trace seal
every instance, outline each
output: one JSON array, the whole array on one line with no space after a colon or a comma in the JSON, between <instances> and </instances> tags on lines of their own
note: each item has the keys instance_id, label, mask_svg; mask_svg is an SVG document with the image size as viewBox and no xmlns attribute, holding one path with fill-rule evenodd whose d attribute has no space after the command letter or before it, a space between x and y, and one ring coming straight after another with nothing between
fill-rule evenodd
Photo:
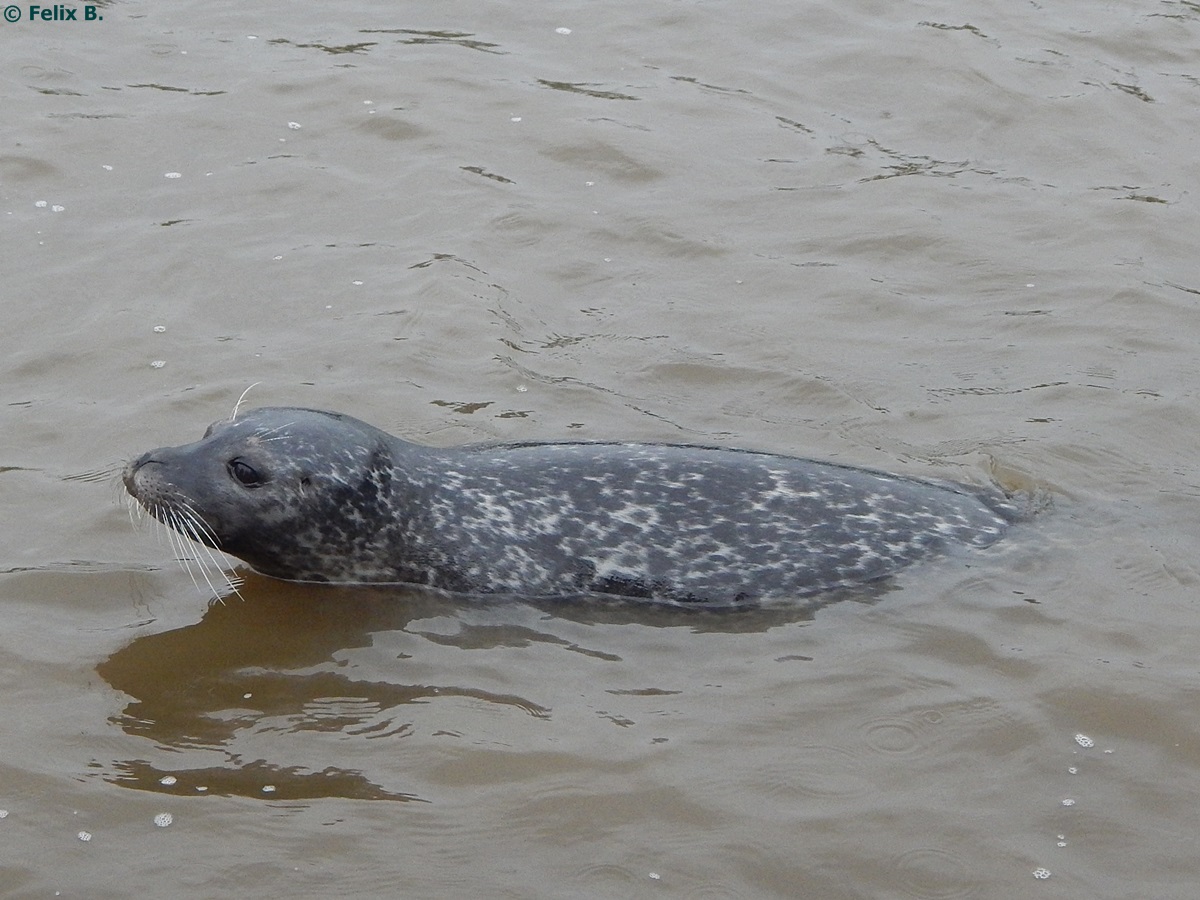
<instances>
[{"instance_id":1,"label":"seal","mask_svg":"<svg viewBox=\"0 0 1200 900\"><path fill-rule=\"evenodd\" d=\"M756 452L697 446L626 443L514 443L435 448L409 443L348 415L301 408L260 408L210 426L199 442L147 452L126 466L123 477L128 493L152 515L186 537L239 558L261 574L291 581L348 584L404 583L472 594L498 594L542 598L598 594L681 603L729 604L795 598L884 579L922 558L960 546L981 548L996 542L1018 515L1000 491L900 477L865 469Z\"/></svg>"}]
</instances>

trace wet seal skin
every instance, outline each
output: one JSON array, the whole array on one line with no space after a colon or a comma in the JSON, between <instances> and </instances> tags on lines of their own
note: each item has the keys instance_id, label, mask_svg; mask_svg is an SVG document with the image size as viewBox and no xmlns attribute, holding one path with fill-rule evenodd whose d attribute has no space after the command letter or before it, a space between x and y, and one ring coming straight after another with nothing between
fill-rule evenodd
<instances>
[{"instance_id":1,"label":"wet seal skin","mask_svg":"<svg viewBox=\"0 0 1200 900\"><path fill-rule=\"evenodd\" d=\"M1019 512L999 490L913 479L858 468L762 453L705 447L630 443L507 443L438 449L412 444L347 415L301 408L261 408L212 424L197 443L149 451L127 465L123 476L128 493L150 514L183 536L239 558L263 575L300 582L422 585L453 592L535 598L604 595L675 603L724 605L783 600L879 581L924 558L959 547L983 548L1000 539Z\"/></svg>"}]
</instances>

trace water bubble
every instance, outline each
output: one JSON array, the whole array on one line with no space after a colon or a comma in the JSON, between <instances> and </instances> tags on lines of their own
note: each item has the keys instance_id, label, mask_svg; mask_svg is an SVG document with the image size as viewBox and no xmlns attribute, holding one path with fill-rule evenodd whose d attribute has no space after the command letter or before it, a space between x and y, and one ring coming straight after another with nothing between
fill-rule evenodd
<instances>
[{"instance_id":1,"label":"water bubble","mask_svg":"<svg viewBox=\"0 0 1200 900\"><path fill-rule=\"evenodd\" d=\"M87 842L91 841L92 837L91 833L87 831L80 831L77 836L79 840L83 842Z\"/></svg>"},{"instance_id":2,"label":"water bubble","mask_svg":"<svg viewBox=\"0 0 1200 900\"><path fill-rule=\"evenodd\" d=\"M172 813L164 812L156 815L153 821L156 826L164 828L170 826L173 821Z\"/></svg>"},{"instance_id":3,"label":"water bubble","mask_svg":"<svg viewBox=\"0 0 1200 900\"><path fill-rule=\"evenodd\" d=\"M159 784L166 786L172 786L176 784L177 780L175 776L168 775L163 777L159 780Z\"/></svg>"},{"instance_id":4,"label":"water bubble","mask_svg":"<svg viewBox=\"0 0 1200 900\"><path fill-rule=\"evenodd\" d=\"M1087 748L1093 747L1095 743L1094 740L1085 734L1080 733L1075 735L1074 739L1079 746Z\"/></svg>"},{"instance_id":5,"label":"water bubble","mask_svg":"<svg viewBox=\"0 0 1200 900\"><path fill-rule=\"evenodd\" d=\"M178 179L182 177L182 174L178 172L169 172L164 174L164 177L170 179Z\"/></svg>"},{"instance_id":6,"label":"water bubble","mask_svg":"<svg viewBox=\"0 0 1200 900\"><path fill-rule=\"evenodd\" d=\"M1040 880L1044 880L1050 878L1051 874L1049 870L1043 867L1038 867L1033 872L1033 877Z\"/></svg>"}]
</instances>

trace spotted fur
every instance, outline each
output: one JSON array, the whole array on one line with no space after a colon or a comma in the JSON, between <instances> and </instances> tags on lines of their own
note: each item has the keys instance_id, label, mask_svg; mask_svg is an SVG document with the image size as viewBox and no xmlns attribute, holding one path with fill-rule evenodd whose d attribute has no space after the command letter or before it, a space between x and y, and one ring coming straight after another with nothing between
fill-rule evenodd
<instances>
[{"instance_id":1,"label":"spotted fur","mask_svg":"<svg viewBox=\"0 0 1200 900\"><path fill-rule=\"evenodd\" d=\"M157 518L178 529L172 510L188 509L187 536L240 558L262 574L295 581L342 583L410 583L458 592L543 597L602 594L677 602L726 603L796 597L875 581L953 545L984 547L999 539L1014 518L1014 509L996 492L763 453L690 446L619 443L523 443L434 449L405 442L347 415L295 408L263 408L211 426L199 443L151 451L128 465L124 480L130 494Z\"/></svg>"}]
</instances>

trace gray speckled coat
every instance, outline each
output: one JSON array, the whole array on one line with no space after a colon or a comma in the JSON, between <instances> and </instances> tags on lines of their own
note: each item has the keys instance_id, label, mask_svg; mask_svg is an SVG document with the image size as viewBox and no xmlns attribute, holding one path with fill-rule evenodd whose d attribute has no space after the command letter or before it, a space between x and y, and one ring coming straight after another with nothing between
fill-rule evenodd
<instances>
[{"instance_id":1,"label":"gray speckled coat","mask_svg":"<svg viewBox=\"0 0 1200 900\"><path fill-rule=\"evenodd\" d=\"M1015 515L999 493L789 457L704 447L606 443L531 443L434 449L410 444L346 415L294 408L266 408L212 425L199 443L151 451L128 465L124 479L131 494L154 515L184 534L243 559L262 574L293 580L342 583L414 583L460 592L544 597L596 593L682 602L727 603L801 596L878 580L951 545L987 546L999 538Z\"/></svg>"}]
</instances>

